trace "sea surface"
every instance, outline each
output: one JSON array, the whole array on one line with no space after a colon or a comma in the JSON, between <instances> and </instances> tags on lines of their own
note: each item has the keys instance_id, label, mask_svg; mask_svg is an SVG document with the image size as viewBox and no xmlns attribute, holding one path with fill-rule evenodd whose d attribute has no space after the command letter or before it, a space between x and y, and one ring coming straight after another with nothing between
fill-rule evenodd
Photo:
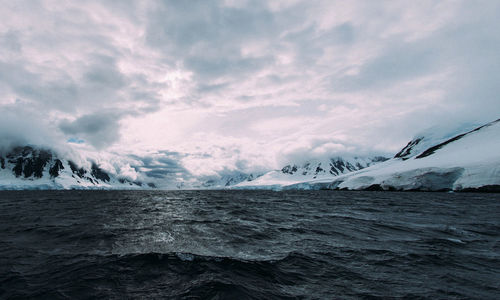
<instances>
[{"instance_id":1,"label":"sea surface","mask_svg":"<svg viewBox=\"0 0 500 300\"><path fill-rule=\"evenodd\" d=\"M175 298L198 299L380 299L400 298L431 299L500 299L500 194L476 194L319 191L168 191L0 191L0 299L162 299Z\"/></svg>"}]
</instances>

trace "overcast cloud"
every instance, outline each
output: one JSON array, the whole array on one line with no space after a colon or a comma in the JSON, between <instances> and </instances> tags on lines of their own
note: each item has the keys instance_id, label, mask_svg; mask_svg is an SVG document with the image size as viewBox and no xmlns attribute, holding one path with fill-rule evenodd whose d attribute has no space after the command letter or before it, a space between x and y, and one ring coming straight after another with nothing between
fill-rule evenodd
<instances>
[{"instance_id":1,"label":"overcast cloud","mask_svg":"<svg viewBox=\"0 0 500 300\"><path fill-rule=\"evenodd\" d=\"M144 167L155 176L170 174L170 169L206 174L219 170L257 170L265 166L279 167L283 162L305 155L319 156L350 152L361 153L394 153L419 131L444 122L454 124L487 122L500 117L500 33L500 1L297 1L204 0L196 1L0 1L0 135L3 144L29 142L34 144L50 141L63 147L70 141L83 141L85 148L133 155L155 150L155 160L163 167L154 167L147 157L139 159Z\"/></svg>"}]
</instances>

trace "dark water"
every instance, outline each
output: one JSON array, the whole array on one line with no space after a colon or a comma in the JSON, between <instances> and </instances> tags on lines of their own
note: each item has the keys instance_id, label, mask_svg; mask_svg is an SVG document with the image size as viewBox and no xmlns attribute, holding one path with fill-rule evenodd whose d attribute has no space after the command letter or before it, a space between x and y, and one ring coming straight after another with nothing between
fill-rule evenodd
<instances>
[{"instance_id":1,"label":"dark water","mask_svg":"<svg viewBox=\"0 0 500 300\"><path fill-rule=\"evenodd\" d=\"M500 299L500 194L403 193L318 191L313 192L216 191L154 192L79 191L37 192L0 192L0 298L88 299L93 298L187 298L191 299L222 298L234 299L311 298L325 299L338 298L415 298Z\"/></svg>"}]
</instances>

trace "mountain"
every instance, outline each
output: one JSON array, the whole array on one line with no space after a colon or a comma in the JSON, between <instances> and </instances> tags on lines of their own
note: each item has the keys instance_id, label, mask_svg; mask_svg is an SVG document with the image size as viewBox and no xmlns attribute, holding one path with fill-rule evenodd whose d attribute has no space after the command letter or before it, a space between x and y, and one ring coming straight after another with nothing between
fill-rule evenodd
<instances>
[{"instance_id":1,"label":"mountain","mask_svg":"<svg viewBox=\"0 0 500 300\"><path fill-rule=\"evenodd\" d=\"M278 170L270 171L266 173L246 173L236 170L223 170L212 176L195 176L183 168L178 162L167 159L163 165L159 165L150 159L137 159L136 163L126 163L124 168L109 161L64 157L52 150L33 146L19 146L0 153L0 189L147 189L151 188L172 189L219 189L224 188L247 189L320 189L450 191L500 191L500 119L478 127L463 126L456 130L439 130L435 128L417 135L390 159L378 156L370 157L350 156L334 157L326 159L310 159L300 163L291 163ZM124 161L127 157L119 157L118 161Z\"/></svg>"},{"instance_id":2,"label":"mountain","mask_svg":"<svg viewBox=\"0 0 500 300\"><path fill-rule=\"evenodd\" d=\"M15 147L0 156L0 189L105 189L114 188L118 189L141 188L151 188L155 185L151 183L147 184L139 181L132 181L125 178L118 178L102 169L97 163L91 161L87 163L87 166L80 166L75 162L69 159L64 159L60 157L53 151L49 149L38 148L31 146L24 146L20 147Z\"/></svg>"},{"instance_id":3,"label":"mountain","mask_svg":"<svg viewBox=\"0 0 500 300\"><path fill-rule=\"evenodd\" d=\"M304 182L298 184L285 186L289 189L321 189L319 188L358 190L403 190L436 191L500 191L500 119L455 135L449 138L438 138L419 135L410 142L390 160L359 171L340 176L329 182L320 180Z\"/></svg>"},{"instance_id":4,"label":"mountain","mask_svg":"<svg viewBox=\"0 0 500 300\"><path fill-rule=\"evenodd\" d=\"M235 185L234 188L278 188L280 187L316 179L321 180L332 180L337 176L360 170L385 161L389 159L381 156L367 157L351 156L353 157L341 157L338 156L327 159L321 160L309 160L303 163L295 163L289 164L278 170L271 171L253 180L248 180Z\"/></svg>"},{"instance_id":5,"label":"mountain","mask_svg":"<svg viewBox=\"0 0 500 300\"><path fill-rule=\"evenodd\" d=\"M90 159L74 159L60 156L57 152L46 148L33 146L18 146L0 154L0 190L37 189L147 189L156 188L169 190L178 189L222 189L246 181L250 181L263 174L249 174L236 170L223 170L212 176L194 176L184 169L178 167L178 163L166 166L161 165L157 166L155 162L144 163L147 159L139 159L134 156L129 167L136 174L138 179L132 180L121 174L119 167L109 167L113 163L101 159L111 172L106 170L98 163ZM128 161L126 157L107 157L111 160Z\"/></svg>"},{"instance_id":6,"label":"mountain","mask_svg":"<svg viewBox=\"0 0 500 300\"><path fill-rule=\"evenodd\" d=\"M193 187L195 188L208 189L214 189L225 188L233 186L243 182L249 182L263 175L264 174L254 174L252 173L248 174L243 172L237 171L229 171L223 172L215 176L210 176L207 178L200 178L201 183Z\"/></svg>"}]
</instances>

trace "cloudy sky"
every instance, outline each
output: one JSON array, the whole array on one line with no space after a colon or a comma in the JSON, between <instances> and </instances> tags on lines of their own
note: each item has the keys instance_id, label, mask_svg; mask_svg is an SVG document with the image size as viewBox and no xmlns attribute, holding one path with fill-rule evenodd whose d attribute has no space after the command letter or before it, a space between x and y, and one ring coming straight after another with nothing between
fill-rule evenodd
<instances>
[{"instance_id":1,"label":"cloudy sky","mask_svg":"<svg viewBox=\"0 0 500 300\"><path fill-rule=\"evenodd\" d=\"M414 135L425 128L441 124L483 123L500 117L500 1L372 1L296 0L262 1L229 0L115 1L16 1L0 0L0 135L3 143L24 142L38 144L76 145L99 152L110 152L141 156L149 152L166 158L166 167L186 168L195 174L228 168L250 169L260 167L276 167L290 159L303 156L322 156L337 153L394 153ZM175 162L182 159L182 167Z\"/></svg>"}]
</instances>

